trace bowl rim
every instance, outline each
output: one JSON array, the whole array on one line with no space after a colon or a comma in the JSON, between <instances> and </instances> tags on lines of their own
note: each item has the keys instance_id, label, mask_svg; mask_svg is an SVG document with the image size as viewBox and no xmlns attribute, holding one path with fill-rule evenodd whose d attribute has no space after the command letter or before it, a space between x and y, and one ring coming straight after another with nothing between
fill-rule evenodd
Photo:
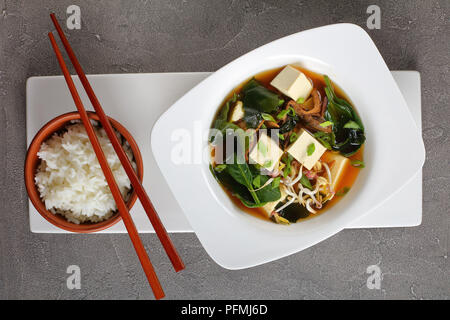
<instances>
[{"instance_id":1,"label":"bowl rim","mask_svg":"<svg viewBox=\"0 0 450 320\"><path fill-rule=\"evenodd\" d=\"M41 200L40 195L34 180L36 167L40 160L37 155L42 143L63 127L70 121L81 119L79 112L75 111L62 114L48 121L36 134L33 138L27 150L24 168L24 176L27 193L30 200L33 205L42 217L55 226L64 230L77 233L91 233L104 230L116 224L122 219L118 212L114 213L111 217L106 220L94 223L83 223L77 224L69 221L64 217L53 213L46 209L44 202ZM142 182L143 178L143 162L140 150L135 140L129 131L115 119L108 117L112 125L125 139L129 144L132 151L137 168L138 179ZM132 208L137 199L137 195L134 189L127 203L128 211ZM99 121L98 115L94 112L88 111L88 117L92 120Z\"/></svg>"}]
</instances>

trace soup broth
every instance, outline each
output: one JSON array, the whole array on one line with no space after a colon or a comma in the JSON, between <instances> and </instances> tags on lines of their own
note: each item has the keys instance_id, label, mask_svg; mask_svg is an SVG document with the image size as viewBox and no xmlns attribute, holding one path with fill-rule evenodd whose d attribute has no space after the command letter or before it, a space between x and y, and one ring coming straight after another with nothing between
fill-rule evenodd
<instances>
[{"instance_id":1,"label":"soup broth","mask_svg":"<svg viewBox=\"0 0 450 320\"><path fill-rule=\"evenodd\" d=\"M226 132L226 130L251 130L253 135L245 145L245 163L241 165L227 163L223 157L218 159L216 150L222 144L215 139L212 143L211 171L231 200L239 209L255 217L280 223L287 224L305 220L323 213L349 192L364 164L363 154L365 138L363 126L358 114L348 96L325 76L295 65L291 65L261 72L234 88L227 96L216 114L211 127ZM277 140L279 149L278 156L264 163L252 162L255 154L261 156L260 144L263 139L270 145ZM295 92L287 91L282 87L293 75L297 75L296 81L303 81L305 87L312 87L310 93L295 100ZM284 73L290 73L283 80ZM299 85L295 82L291 88ZM267 130L267 135L261 132Z\"/></svg>"}]
</instances>

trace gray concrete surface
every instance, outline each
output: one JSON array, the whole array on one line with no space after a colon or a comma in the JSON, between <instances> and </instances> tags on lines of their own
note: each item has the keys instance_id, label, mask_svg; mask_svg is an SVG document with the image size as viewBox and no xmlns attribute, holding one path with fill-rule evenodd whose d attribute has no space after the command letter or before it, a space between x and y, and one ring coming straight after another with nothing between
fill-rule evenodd
<instances>
[{"instance_id":1,"label":"gray concrete surface","mask_svg":"<svg viewBox=\"0 0 450 320\"><path fill-rule=\"evenodd\" d=\"M169 299L217 298L278 299L345 299L349 298L416 299L450 298L449 260L449 161L450 157L449 36L450 1L199 1L83 1L79 0L47 1L14 1L0 0L0 169L1 191L0 210L0 299L152 299L152 295L127 235L50 235L29 233L27 210L27 197L22 176L26 149L25 134L25 80L31 76L61 74L46 35L53 28L48 15L52 10L65 19L66 8L72 3L81 6L82 29L67 32L83 66L90 73L168 72L173 71L213 71L252 49L285 35L318 26L339 22L352 22L366 28L366 8L371 4L380 5L382 17L381 30L368 30L391 70L419 70L422 76L423 102L423 133L427 154L424 170L423 222L420 227L388 229L346 230L323 242L298 254L248 270L230 271L222 269L209 258L194 234L176 234L171 237L187 265L186 270L178 274L173 271L156 237L152 234L142 236ZM80 265L82 274L81 290L68 290L66 286L66 267L72 264ZM374 263L380 267L383 275L380 290L368 290L366 268ZM326 51L326 38L322 44Z\"/></svg>"}]
</instances>

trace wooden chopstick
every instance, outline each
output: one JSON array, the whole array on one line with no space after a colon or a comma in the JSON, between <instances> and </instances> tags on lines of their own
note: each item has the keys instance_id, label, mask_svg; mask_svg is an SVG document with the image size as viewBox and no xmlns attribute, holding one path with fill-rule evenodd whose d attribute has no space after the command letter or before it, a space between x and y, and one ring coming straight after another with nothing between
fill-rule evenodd
<instances>
[{"instance_id":1,"label":"wooden chopstick","mask_svg":"<svg viewBox=\"0 0 450 320\"><path fill-rule=\"evenodd\" d=\"M48 34L65 79L81 118L83 124L86 129L89 138L113 196L132 242L156 299L160 299L164 297L164 293L145 249L138 234L137 230L122 197L106 158L102 150L92 125L68 70L65 64L64 60L52 33Z\"/></svg>"},{"instance_id":2,"label":"wooden chopstick","mask_svg":"<svg viewBox=\"0 0 450 320\"><path fill-rule=\"evenodd\" d=\"M82 68L63 31L58 22L54 13L50 14L52 20L69 57L89 98L92 104L94 109L99 117L100 121L108 136L117 154L122 165L130 180L133 187L136 192L149 219L167 254L176 272L181 271L185 267L167 232L160 219L139 179L121 145L115 134L113 129Z\"/></svg>"}]
</instances>

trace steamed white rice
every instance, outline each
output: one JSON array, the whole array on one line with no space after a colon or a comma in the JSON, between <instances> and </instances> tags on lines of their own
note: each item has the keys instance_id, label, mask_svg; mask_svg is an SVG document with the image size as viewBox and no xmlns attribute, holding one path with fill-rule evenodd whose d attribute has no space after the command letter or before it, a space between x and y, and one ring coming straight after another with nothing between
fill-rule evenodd
<instances>
[{"instance_id":1,"label":"steamed white rice","mask_svg":"<svg viewBox=\"0 0 450 320\"><path fill-rule=\"evenodd\" d=\"M55 134L41 145L38 155L41 161L34 179L47 210L65 216L67 220L77 224L85 222L99 222L110 218L117 208L110 190L85 129L81 123L74 123L67 126L63 132ZM103 128L93 127L114 176L123 198L128 201L131 188L130 181L121 164ZM136 165L133 159L132 151L128 143L123 139L123 148L136 170ZM121 135L116 131L117 137L121 140Z\"/></svg>"}]
</instances>

